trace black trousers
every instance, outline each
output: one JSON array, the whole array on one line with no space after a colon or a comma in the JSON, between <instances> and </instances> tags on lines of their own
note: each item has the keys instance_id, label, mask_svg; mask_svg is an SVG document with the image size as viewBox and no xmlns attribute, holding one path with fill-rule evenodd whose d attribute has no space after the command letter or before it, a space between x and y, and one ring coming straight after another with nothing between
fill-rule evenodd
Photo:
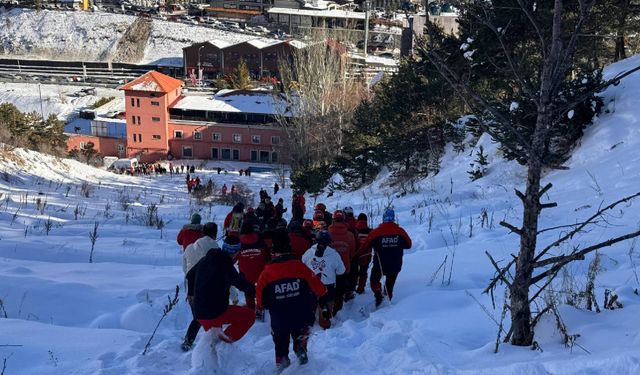
<instances>
[{"instance_id":1,"label":"black trousers","mask_svg":"<svg viewBox=\"0 0 640 375\"><path fill-rule=\"evenodd\" d=\"M194 314L192 305L190 305L193 317L191 323L189 324L185 338L185 341L189 341L187 342L192 343L194 342L201 327L201 325L196 319Z\"/></svg>"},{"instance_id":2,"label":"black trousers","mask_svg":"<svg viewBox=\"0 0 640 375\"><path fill-rule=\"evenodd\" d=\"M310 332L310 327L307 327L291 329L287 328L282 328L274 329L272 326L272 335L275 346L275 353L277 358L282 357L287 357L289 353L289 347L290 339L293 339L293 349L295 353L302 351L307 351L307 344Z\"/></svg>"},{"instance_id":3,"label":"black trousers","mask_svg":"<svg viewBox=\"0 0 640 375\"><path fill-rule=\"evenodd\" d=\"M382 277L382 269L379 262L377 256L374 256L373 266L371 270L370 283L371 288L374 293L381 293L382 289L381 279ZM397 272L393 273L389 272L385 272L385 287L387 295L390 300L393 296L393 291L394 287L398 274Z\"/></svg>"}]
</instances>

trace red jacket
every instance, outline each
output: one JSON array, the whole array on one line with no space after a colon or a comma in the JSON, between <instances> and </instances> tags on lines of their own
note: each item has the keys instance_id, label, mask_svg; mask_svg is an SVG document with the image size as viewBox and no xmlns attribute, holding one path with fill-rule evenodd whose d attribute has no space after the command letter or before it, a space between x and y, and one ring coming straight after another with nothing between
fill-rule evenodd
<instances>
[{"instance_id":1,"label":"red jacket","mask_svg":"<svg viewBox=\"0 0 640 375\"><path fill-rule=\"evenodd\" d=\"M309 268L291 254L278 257L265 267L258 281L256 289L257 309L267 308L270 312L272 329L298 329L312 325L315 319L315 305L318 298L326 293L326 288L319 278L315 276Z\"/></svg>"},{"instance_id":2,"label":"red jacket","mask_svg":"<svg viewBox=\"0 0 640 375\"><path fill-rule=\"evenodd\" d=\"M193 243L203 236L202 231L202 225L198 224L188 224L183 226L183 227L179 232L177 236L177 243L182 246L183 250L184 251L188 245Z\"/></svg>"},{"instance_id":3,"label":"red jacket","mask_svg":"<svg viewBox=\"0 0 640 375\"><path fill-rule=\"evenodd\" d=\"M250 282L255 284L269 260L269 255L266 244L255 232L250 234L244 234L240 236L241 248L237 255L239 271L244 274L245 278Z\"/></svg>"},{"instance_id":4,"label":"red jacket","mask_svg":"<svg viewBox=\"0 0 640 375\"><path fill-rule=\"evenodd\" d=\"M300 260L304 254L312 245L312 244L306 237L299 233L294 232L289 234L290 244L292 251L298 260Z\"/></svg>"},{"instance_id":5,"label":"red jacket","mask_svg":"<svg viewBox=\"0 0 640 375\"><path fill-rule=\"evenodd\" d=\"M349 273L351 260L354 257L356 249L356 239L353 233L349 229L345 222L334 222L328 229L332 239L331 247L335 249L340 255L345 267L347 275Z\"/></svg>"},{"instance_id":6,"label":"red jacket","mask_svg":"<svg viewBox=\"0 0 640 375\"><path fill-rule=\"evenodd\" d=\"M363 221L358 220L355 227L357 231L358 235L357 239L358 241L358 249L356 252L355 257L363 257L371 255L371 249L364 248L365 243L372 229L368 227L367 221L361 220Z\"/></svg>"},{"instance_id":7,"label":"red jacket","mask_svg":"<svg viewBox=\"0 0 640 375\"><path fill-rule=\"evenodd\" d=\"M403 250L411 248L412 242L406 231L396 224L392 222L383 223L371 231L363 246L365 250L372 248L377 257L375 261L379 260L384 275L400 272L402 265Z\"/></svg>"}]
</instances>

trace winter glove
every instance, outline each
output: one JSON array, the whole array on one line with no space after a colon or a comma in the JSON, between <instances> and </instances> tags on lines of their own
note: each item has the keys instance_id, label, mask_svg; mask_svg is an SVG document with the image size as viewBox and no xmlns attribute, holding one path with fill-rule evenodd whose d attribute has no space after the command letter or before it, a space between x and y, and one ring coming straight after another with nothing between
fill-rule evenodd
<instances>
[{"instance_id":1,"label":"winter glove","mask_svg":"<svg viewBox=\"0 0 640 375\"><path fill-rule=\"evenodd\" d=\"M327 306L323 306L321 310L321 314L324 320L330 320L332 317L332 315Z\"/></svg>"}]
</instances>

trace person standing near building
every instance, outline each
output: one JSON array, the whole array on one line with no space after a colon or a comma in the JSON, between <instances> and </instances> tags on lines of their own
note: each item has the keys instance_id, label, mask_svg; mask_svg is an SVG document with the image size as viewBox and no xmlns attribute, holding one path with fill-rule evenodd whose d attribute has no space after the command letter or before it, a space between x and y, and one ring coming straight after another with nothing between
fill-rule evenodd
<instances>
[{"instance_id":1,"label":"person standing near building","mask_svg":"<svg viewBox=\"0 0 640 375\"><path fill-rule=\"evenodd\" d=\"M317 299L326 293L326 289L319 278L315 276L309 268L291 254L288 234L286 230L280 228L272 235L274 260L266 266L259 279L256 290L257 294L257 307L270 310L272 335L275 347L275 359L277 370L281 371L290 365L290 360L288 356L290 338L293 339L293 349L301 365L308 363L307 345L310 329L315 320L314 311Z\"/></svg>"},{"instance_id":2,"label":"person standing near building","mask_svg":"<svg viewBox=\"0 0 640 375\"><path fill-rule=\"evenodd\" d=\"M384 291L390 301L393 297L394 286L398 275L401 270L404 250L411 248L412 242L405 230L395 223L395 213L392 209L388 209L384 212L383 219L383 223L373 230L370 233L364 244L364 250L373 249L373 263L370 280L370 285L375 297L375 303L377 308L382 302L383 298L383 287L381 283L382 276L385 276Z\"/></svg>"}]
</instances>

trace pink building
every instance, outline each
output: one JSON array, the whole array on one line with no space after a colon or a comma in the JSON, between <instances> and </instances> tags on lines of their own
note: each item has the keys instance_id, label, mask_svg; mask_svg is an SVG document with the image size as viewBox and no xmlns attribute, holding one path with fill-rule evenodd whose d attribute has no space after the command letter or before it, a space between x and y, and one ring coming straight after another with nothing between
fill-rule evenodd
<instances>
[{"instance_id":1,"label":"pink building","mask_svg":"<svg viewBox=\"0 0 640 375\"><path fill-rule=\"evenodd\" d=\"M202 159L246 161L268 163L278 163L282 160L281 150L285 140L285 133L277 124L275 116L282 112L285 104L275 99L271 91L253 90L223 90L214 95L208 94L184 96L182 92L183 82L157 72L152 71L121 87L125 94L126 122L126 157L136 157L143 162L151 162L162 159Z\"/></svg>"}]
</instances>

